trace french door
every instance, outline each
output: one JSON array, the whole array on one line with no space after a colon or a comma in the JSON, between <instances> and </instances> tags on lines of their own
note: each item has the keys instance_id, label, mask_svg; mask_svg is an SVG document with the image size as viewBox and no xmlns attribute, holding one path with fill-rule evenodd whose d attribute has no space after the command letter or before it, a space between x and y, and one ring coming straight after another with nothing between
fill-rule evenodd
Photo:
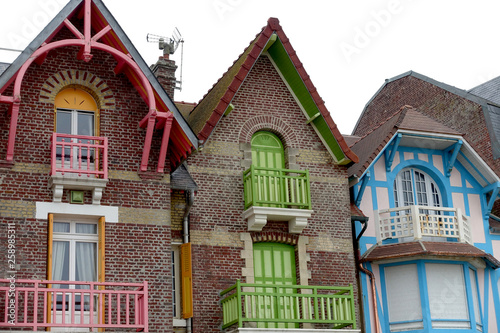
<instances>
[{"instance_id":1,"label":"french door","mask_svg":"<svg viewBox=\"0 0 500 333\"><path fill-rule=\"evenodd\" d=\"M285 167L284 152L282 143L277 136L269 132L262 131L254 134L251 141L252 153L252 165L259 168L265 168L258 171L261 176L261 192L258 197L263 198L267 201L276 202L280 202L284 200L284 193L281 193L284 189L281 176ZM266 207L277 207L280 205L269 204L265 204Z\"/></svg>"},{"instance_id":2,"label":"french door","mask_svg":"<svg viewBox=\"0 0 500 333\"><path fill-rule=\"evenodd\" d=\"M97 281L98 268L98 232L97 223L67 222L53 222L52 247L52 272L51 276L53 281L81 281L88 282ZM75 324L90 323L90 316L94 316L94 322L97 322L97 312L90 309L90 297L84 290L90 288L86 285L70 284L55 284L51 287L59 289L82 289L81 293L64 294L60 293L56 295L55 301L51 308L51 319L55 311L56 323L71 323ZM64 330L54 328L53 331ZM88 329L83 329L80 331L88 331ZM95 299L94 304L98 304ZM76 331L73 327L72 331Z\"/></svg>"},{"instance_id":3,"label":"french door","mask_svg":"<svg viewBox=\"0 0 500 333\"><path fill-rule=\"evenodd\" d=\"M256 288L256 291L267 295L277 293L281 294L285 293L290 294L294 293L293 289L284 287L287 285L296 285L295 254L295 248L291 245L276 243L254 243L253 247L254 263L254 280L256 284L268 285L270 284L283 285L283 288ZM294 319L295 307L294 303L288 297L270 296L264 296L259 303L257 308L259 318L283 318ZM259 322L257 327L266 328L295 328L299 325L292 323Z\"/></svg>"}]
</instances>

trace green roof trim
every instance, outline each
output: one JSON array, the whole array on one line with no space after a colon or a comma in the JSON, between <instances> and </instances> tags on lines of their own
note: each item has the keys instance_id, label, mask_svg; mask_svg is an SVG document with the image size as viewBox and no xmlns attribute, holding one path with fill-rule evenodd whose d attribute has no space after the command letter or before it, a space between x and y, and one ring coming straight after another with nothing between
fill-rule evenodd
<instances>
[{"instance_id":1,"label":"green roof trim","mask_svg":"<svg viewBox=\"0 0 500 333\"><path fill-rule=\"evenodd\" d=\"M347 158L328 125L323 116L319 117L317 115L320 111L310 93L285 49L279 37L268 50L269 54L281 73L281 74L307 114L308 119L315 118L310 122L322 138L325 144L335 158L337 162L343 161Z\"/></svg>"}]
</instances>

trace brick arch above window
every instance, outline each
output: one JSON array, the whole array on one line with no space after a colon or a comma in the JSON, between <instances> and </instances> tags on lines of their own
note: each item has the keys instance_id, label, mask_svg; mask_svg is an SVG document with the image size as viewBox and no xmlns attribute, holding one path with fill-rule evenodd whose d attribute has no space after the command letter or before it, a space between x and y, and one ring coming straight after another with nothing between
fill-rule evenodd
<instances>
[{"instance_id":1,"label":"brick arch above window","mask_svg":"<svg viewBox=\"0 0 500 333\"><path fill-rule=\"evenodd\" d=\"M90 72L79 70L70 69L70 70L61 71L54 74L44 83L40 91L39 100L41 102L50 103L54 104L56 95L64 89L73 87L81 89L89 93L96 101L99 109L115 109L115 99L114 94L105 81Z\"/></svg>"},{"instance_id":2,"label":"brick arch above window","mask_svg":"<svg viewBox=\"0 0 500 333\"><path fill-rule=\"evenodd\" d=\"M253 243L262 242L266 242L281 243L285 244L294 245L294 246L298 244L299 235L282 232L271 231L267 232L252 233L251 236Z\"/></svg>"},{"instance_id":3,"label":"brick arch above window","mask_svg":"<svg viewBox=\"0 0 500 333\"><path fill-rule=\"evenodd\" d=\"M284 148L293 147L297 147L297 138L293 129L287 123L280 119L276 117L270 116L258 116L251 118L244 123L240 130L239 137L239 142L244 143L250 143L252 138L253 134L258 131L269 131L278 136L278 138L282 141Z\"/></svg>"}]
</instances>

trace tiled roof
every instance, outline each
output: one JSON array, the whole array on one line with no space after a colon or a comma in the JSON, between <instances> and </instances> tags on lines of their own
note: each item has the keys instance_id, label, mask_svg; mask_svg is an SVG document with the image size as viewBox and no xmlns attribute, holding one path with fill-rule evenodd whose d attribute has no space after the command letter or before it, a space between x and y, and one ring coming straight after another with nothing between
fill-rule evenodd
<instances>
[{"instance_id":1,"label":"tiled roof","mask_svg":"<svg viewBox=\"0 0 500 333\"><path fill-rule=\"evenodd\" d=\"M500 267L500 262L493 256L467 243L447 242L431 242L418 241L414 242L403 243L384 245L375 245L366 252L362 257L360 261L363 262L368 262L382 260L419 256L452 257L475 258L480 258L486 261L495 268Z\"/></svg>"},{"instance_id":2,"label":"tiled roof","mask_svg":"<svg viewBox=\"0 0 500 333\"><path fill-rule=\"evenodd\" d=\"M344 154L350 161L357 162L358 158L350 149L338 129L318 92L310 79L285 33L276 18L270 18L267 24L228 70L210 90L193 110L188 121L200 140L206 141L209 137L223 115L238 90L259 57L270 40L273 33L277 35L299 75L326 122L330 130L338 143Z\"/></svg>"},{"instance_id":3,"label":"tiled roof","mask_svg":"<svg viewBox=\"0 0 500 333\"><path fill-rule=\"evenodd\" d=\"M175 104L177 108L184 118L184 119L188 119L190 112L195 108L197 104L195 103L182 102L184 101L180 102L175 102Z\"/></svg>"},{"instance_id":4,"label":"tiled roof","mask_svg":"<svg viewBox=\"0 0 500 333\"><path fill-rule=\"evenodd\" d=\"M351 202L350 205L351 214L351 218L355 218L365 220L369 219L368 218L356 205L354 202Z\"/></svg>"},{"instance_id":5,"label":"tiled roof","mask_svg":"<svg viewBox=\"0 0 500 333\"><path fill-rule=\"evenodd\" d=\"M375 128L350 147L359 158L359 163L352 165L348 170L348 176L360 176L369 166L390 141L398 129L434 133L456 135L462 134L426 116L410 106L403 106L398 112Z\"/></svg>"}]
</instances>

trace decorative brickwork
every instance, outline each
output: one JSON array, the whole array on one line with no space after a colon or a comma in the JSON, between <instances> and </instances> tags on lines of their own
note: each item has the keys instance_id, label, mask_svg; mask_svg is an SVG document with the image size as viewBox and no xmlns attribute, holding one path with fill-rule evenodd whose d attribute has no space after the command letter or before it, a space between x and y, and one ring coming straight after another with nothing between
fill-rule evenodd
<instances>
[{"instance_id":1,"label":"decorative brickwork","mask_svg":"<svg viewBox=\"0 0 500 333\"><path fill-rule=\"evenodd\" d=\"M262 232L260 233L253 233L251 234L252 240L254 243L259 242L272 242L288 244L293 245L297 245L299 236L298 235L281 232Z\"/></svg>"},{"instance_id":2,"label":"decorative brickwork","mask_svg":"<svg viewBox=\"0 0 500 333\"><path fill-rule=\"evenodd\" d=\"M42 86L39 97L39 102L54 103L55 96L62 90L66 88L75 87L85 90L93 96L98 105L99 109L114 109L116 104L114 94L106 82L91 72L74 69L67 70L63 70L52 75Z\"/></svg>"},{"instance_id":3,"label":"decorative brickwork","mask_svg":"<svg viewBox=\"0 0 500 333\"><path fill-rule=\"evenodd\" d=\"M286 122L279 118L271 115L263 115L259 116L256 116L247 120L241 128L239 135L239 142L243 142L250 143L253 134L258 131L269 131L275 134L279 137L283 144L284 148L289 147L297 147L297 138L293 129Z\"/></svg>"}]
</instances>

